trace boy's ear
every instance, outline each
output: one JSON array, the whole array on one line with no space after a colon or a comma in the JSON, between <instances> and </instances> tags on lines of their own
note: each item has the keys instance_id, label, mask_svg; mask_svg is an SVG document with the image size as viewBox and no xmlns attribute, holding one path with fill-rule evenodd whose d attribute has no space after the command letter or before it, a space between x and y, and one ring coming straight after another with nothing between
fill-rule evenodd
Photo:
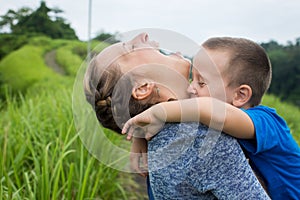
<instances>
[{"instance_id":1,"label":"boy's ear","mask_svg":"<svg viewBox=\"0 0 300 200\"><path fill-rule=\"evenodd\" d=\"M234 106L240 108L244 107L248 103L252 96L252 88L248 85L240 85L236 90L234 94L233 103Z\"/></svg>"},{"instance_id":2,"label":"boy's ear","mask_svg":"<svg viewBox=\"0 0 300 200\"><path fill-rule=\"evenodd\" d=\"M137 99L138 100L143 100L150 96L153 91L154 87L154 84L144 83L145 84L135 86L132 90L132 94L133 98Z\"/></svg>"}]
</instances>

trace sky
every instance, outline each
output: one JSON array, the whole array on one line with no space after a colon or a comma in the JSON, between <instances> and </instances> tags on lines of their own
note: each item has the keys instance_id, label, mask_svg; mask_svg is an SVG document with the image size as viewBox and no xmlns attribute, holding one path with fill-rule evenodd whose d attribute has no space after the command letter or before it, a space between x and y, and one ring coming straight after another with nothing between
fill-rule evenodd
<instances>
[{"instance_id":1,"label":"sky","mask_svg":"<svg viewBox=\"0 0 300 200\"><path fill-rule=\"evenodd\" d=\"M300 16L300 0L191 0L91 0L92 9L91 10L91 37L94 37L102 31L110 33L121 33L144 28L166 29L180 33L200 44L209 37L218 36L244 37L260 43L274 40L281 44L285 44L289 41L293 42L300 37L300 28L299 24ZM88 20L89 0L45 0L47 6L51 8L57 7L65 11L62 15L76 32L80 40L88 40ZM34 9L38 8L40 4L40 0L0 0L0 15L3 15L10 9L16 10L25 6Z\"/></svg>"}]
</instances>

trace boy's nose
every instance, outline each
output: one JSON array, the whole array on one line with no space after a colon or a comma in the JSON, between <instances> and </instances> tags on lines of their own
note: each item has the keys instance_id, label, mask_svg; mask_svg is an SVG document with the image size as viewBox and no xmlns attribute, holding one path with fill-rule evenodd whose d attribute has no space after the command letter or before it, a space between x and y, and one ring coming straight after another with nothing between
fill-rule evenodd
<instances>
[{"instance_id":1,"label":"boy's nose","mask_svg":"<svg viewBox=\"0 0 300 200\"><path fill-rule=\"evenodd\" d=\"M187 89L188 94L192 95L196 95L197 92L192 85L191 83Z\"/></svg>"}]
</instances>

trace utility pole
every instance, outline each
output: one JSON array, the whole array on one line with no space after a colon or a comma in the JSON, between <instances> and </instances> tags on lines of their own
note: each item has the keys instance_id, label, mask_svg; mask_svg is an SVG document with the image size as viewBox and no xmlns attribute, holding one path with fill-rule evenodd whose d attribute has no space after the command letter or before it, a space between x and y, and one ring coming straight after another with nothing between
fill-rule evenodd
<instances>
[{"instance_id":1,"label":"utility pole","mask_svg":"<svg viewBox=\"0 0 300 200\"><path fill-rule=\"evenodd\" d=\"M91 59L91 28L92 12L92 0L89 0L88 11L88 36L87 51L87 62L89 63Z\"/></svg>"}]
</instances>

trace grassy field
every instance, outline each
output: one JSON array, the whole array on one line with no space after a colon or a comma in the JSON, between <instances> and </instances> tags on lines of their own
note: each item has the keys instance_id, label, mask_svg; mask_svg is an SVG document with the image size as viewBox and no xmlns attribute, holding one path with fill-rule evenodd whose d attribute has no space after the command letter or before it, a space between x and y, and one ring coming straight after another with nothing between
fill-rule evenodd
<instances>
[{"instance_id":1,"label":"grassy field","mask_svg":"<svg viewBox=\"0 0 300 200\"><path fill-rule=\"evenodd\" d=\"M72 90L75 75L84 58L86 48L85 44L77 41L51 40L47 38L33 38L27 45L9 55L0 61L1 81L9 85L9 89L1 88L0 115L0 145L2 150L0 154L0 199L74 199L78 200L89 199L145 199L145 194L133 179L132 174L122 173L106 166L90 155L83 145L75 129L72 110ZM299 144L300 138L300 113L299 108L280 102L275 96L266 96L263 103L275 108L287 121L291 128L295 138ZM55 73L45 64L44 57L45 53L56 50L56 61L67 73L62 75ZM113 142L118 143L118 137Z\"/></svg>"},{"instance_id":2,"label":"grassy field","mask_svg":"<svg viewBox=\"0 0 300 200\"><path fill-rule=\"evenodd\" d=\"M7 97L7 101L2 104L4 107L1 112L1 135L0 139L1 149L0 164L1 181L0 196L4 199L98 199L138 199L138 194L130 193L124 189L122 185L125 185L125 178L117 171L103 165L90 155L82 144L75 130L72 118L71 101L71 91L63 87L56 86L52 89L38 92L40 93L28 91L26 97L19 96L18 101L14 98ZM133 188L138 188L131 180ZM126 184L131 181L126 180Z\"/></svg>"},{"instance_id":3,"label":"grassy field","mask_svg":"<svg viewBox=\"0 0 300 200\"><path fill-rule=\"evenodd\" d=\"M52 40L45 38L34 38L29 44L14 52L0 61L0 71L4 81L10 88L1 87L0 116L0 145L2 150L0 154L0 199L7 199L80 199L145 199L145 193L140 191L139 185L134 181L132 174L122 173L106 166L90 155L82 143L74 127L72 108L72 92L75 75L83 60L79 52L85 51L86 47L84 43L68 41ZM68 72L63 76L55 73L44 63L43 56L50 50L57 50L56 62Z\"/></svg>"},{"instance_id":4,"label":"grassy field","mask_svg":"<svg viewBox=\"0 0 300 200\"><path fill-rule=\"evenodd\" d=\"M263 104L275 108L278 113L285 119L289 126L294 137L299 145L300 145L300 108L296 106L286 103L280 101L279 99L272 95L266 95L263 99Z\"/></svg>"}]
</instances>

